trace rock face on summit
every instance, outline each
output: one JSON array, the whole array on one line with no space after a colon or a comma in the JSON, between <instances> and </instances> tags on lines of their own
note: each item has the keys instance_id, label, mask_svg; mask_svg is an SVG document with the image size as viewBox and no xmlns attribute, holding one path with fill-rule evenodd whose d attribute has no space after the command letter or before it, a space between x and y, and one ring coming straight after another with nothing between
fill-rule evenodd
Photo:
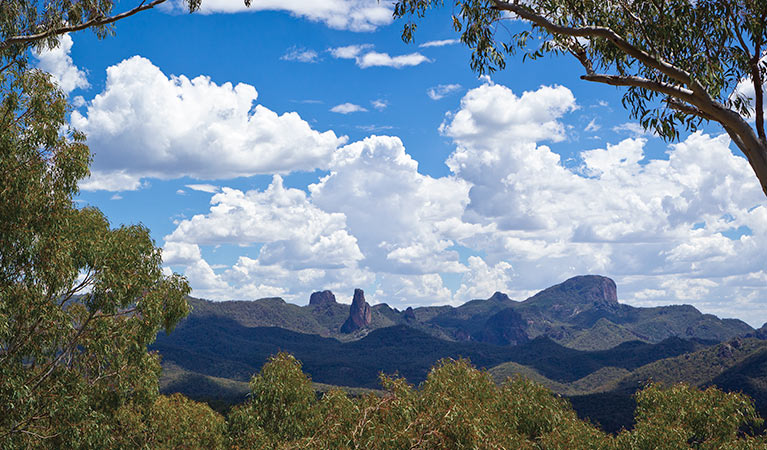
<instances>
[{"instance_id":1,"label":"rock face on summit","mask_svg":"<svg viewBox=\"0 0 767 450\"><path fill-rule=\"evenodd\" d=\"M616 285L612 279L601 276L589 275L587 276L577 276L569 279L564 282L546 289L526 300L524 304L529 307L537 308L550 319L565 321L584 311L593 309L601 311L618 311L622 306L618 303Z\"/></svg>"},{"instance_id":2,"label":"rock face on summit","mask_svg":"<svg viewBox=\"0 0 767 450\"><path fill-rule=\"evenodd\" d=\"M593 275L573 277L560 284L543 291L559 291L560 294L571 298L582 304L586 304L590 303L598 307L608 307L618 304L616 284L612 279L606 277Z\"/></svg>"},{"instance_id":3,"label":"rock face on summit","mask_svg":"<svg viewBox=\"0 0 767 450\"><path fill-rule=\"evenodd\" d=\"M336 299L333 293L329 290L325 290L312 293L309 301L309 305L315 306L319 306L331 304L336 304Z\"/></svg>"},{"instance_id":4,"label":"rock face on summit","mask_svg":"<svg viewBox=\"0 0 767 450\"><path fill-rule=\"evenodd\" d=\"M363 289L355 289L349 316L339 330L343 333L350 333L365 327L371 323L372 319L372 313L370 305L365 301Z\"/></svg>"}]
</instances>

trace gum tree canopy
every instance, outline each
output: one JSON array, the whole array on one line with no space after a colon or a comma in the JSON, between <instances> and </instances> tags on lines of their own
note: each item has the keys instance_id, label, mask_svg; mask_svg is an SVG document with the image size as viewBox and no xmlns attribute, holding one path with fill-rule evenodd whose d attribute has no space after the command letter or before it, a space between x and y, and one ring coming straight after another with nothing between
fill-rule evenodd
<instances>
[{"instance_id":1,"label":"gum tree canopy","mask_svg":"<svg viewBox=\"0 0 767 450\"><path fill-rule=\"evenodd\" d=\"M764 122L764 82L767 69L767 0L456 0L453 19L454 28L461 33L461 41L472 49L471 68L480 73L504 69L506 56L522 50L526 57L538 58L549 52L571 54L585 69L582 79L626 88L622 103L643 126L666 139L678 139L680 129L692 131L704 121L717 121L746 156L763 189L767 195L767 140ZM406 42L412 42L416 26L414 19L422 17L432 8L442 6L445 0L397 0L394 12L395 17L408 19L401 35ZM512 33L502 23L520 19L529 24L523 31Z\"/></svg>"},{"instance_id":2,"label":"gum tree canopy","mask_svg":"<svg viewBox=\"0 0 767 450\"><path fill-rule=\"evenodd\" d=\"M79 180L89 175L90 154L83 135L68 126L69 101L49 75L29 66L30 50L55 47L62 33L90 28L100 37L110 34L109 24L156 5L164 1L143 2L125 12L112 15L112 0L38 2L26 0L0 0L0 448L114 448L119 411L128 405L138 410L151 408L158 394L159 356L146 350L160 329L170 330L189 311L186 299L190 287L182 276L163 274L161 254L143 225L112 227L102 213L94 208L78 208L74 201ZM193 11L200 3L193 0L188 7Z\"/></svg>"}]
</instances>

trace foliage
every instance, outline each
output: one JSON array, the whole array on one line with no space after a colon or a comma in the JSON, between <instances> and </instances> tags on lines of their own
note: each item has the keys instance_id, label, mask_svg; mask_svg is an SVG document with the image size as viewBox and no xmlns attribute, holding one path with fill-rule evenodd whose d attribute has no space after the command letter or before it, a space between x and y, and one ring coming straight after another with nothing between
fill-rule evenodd
<instances>
[{"instance_id":1,"label":"foliage","mask_svg":"<svg viewBox=\"0 0 767 450\"><path fill-rule=\"evenodd\" d=\"M116 2L112 0L80 0L57 2L44 2L32 0L5 0L0 9L0 61L3 61L1 71L13 64L24 65L29 56L28 50L33 47L38 49L58 47L59 43L59 36L66 33L86 29L93 31L98 38L103 38L113 33L112 23L153 8L167 0L137 1L135 6L119 13L113 14ZM190 13L197 10L202 0L185 0Z\"/></svg>"},{"instance_id":2,"label":"foliage","mask_svg":"<svg viewBox=\"0 0 767 450\"><path fill-rule=\"evenodd\" d=\"M2 122L0 126L0 396L3 406L0 416L0 446L36 446L41 438L57 446L96 446L106 434L112 412L127 400L150 401L157 392L158 357L146 351L161 327L168 331L188 312L185 297L189 289L184 279L176 275L168 277L162 274L160 250L154 246L147 229L140 225L111 229L103 214L94 208L77 209L72 201L79 180L88 174L89 154L82 135L66 127L67 100L43 72L11 68L0 75Z\"/></svg>"},{"instance_id":3,"label":"foliage","mask_svg":"<svg viewBox=\"0 0 767 450\"><path fill-rule=\"evenodd\" d=\"M455 0L453 23L455 30L461 33L461 41L472 49L471 67L480 73L503 69L507 55L522 51L525 57L535 59L550 53L568 53L584 67L583 80L624 87L623 106L645 127L668 139L677 139L681 130L694 130L704 121L717 121L747 157L763 189L767 195L767 137L765 133L763 87L767 66L763 59L767 38L767 3L760 1L710 0L627 1L616 0ZM402 36L405 41L413 41L416 24L413 20L444 4L444 0L397 0L394 16L411 19L404 25ZM505 20L522 18L530 27L506 31ZM753 98L747 98L743 85L753 88ZM753 128L746 119L751 115L755 116Z\"/></svg>"},{"instance_id":4,"label":"foliage","mask_svg":"<svg viewBox=\"0 0 767 450\"><path fill-rule=\"evenodd\" d=\"M614 437L579 419L567 401L534 382L518 376L496 386L487 372L477 370L466 360L442 360L432 368L426 380L416 388L401 378L381 376L384 394L351 398L339 390L331 390L318 401L308 395L308 377L302 374L299 363L287 354L280 354L270 360L254 378L250 402L229 414L229 437L236 448L320 449L403 449L591 449L764 448L764 438L741 434L760 422L748 397L738 394L728 394L713 388L702 391L681 384L666 388L651 384L637 395L637 428ZM285 422L288 416L304 421L299 424ZM278 404L283 413L276 414L274 409ZM267 379L273 384L268 387L263 384Z\"/></svg>"},{"instance_id":5,"label":"foliage","mask_svg":"<svg viewBox=\"0 0 767 450\"><path fill-rule=\"evenodd\" d=\"M190 291L183 277L162 275L160 252L143 225L111 227L102 213L94 208L77 208L73 201L79 181L89 174L90 155L83 135L67 126L68 102L48 74L27 67L30 46L49 47L57 45L57 36L65 27L85 24L103 37L108 22L91 21L108 13L113 2L97 0L45 3L12 0L3 3L0 12L0 216L0 442L1 448L100 448L113 437L117 413L125 404L152 405L157 394L157 378L160 371L159 358L146 350L162 327L168 333L189 310L184 296Z\"/></svg>"},{"instance_id":6,"label":"foliage","mask_svg":"<svg viewBox=\"0 0 767 450\"><path fill-rule=\"evenodd\" d=\"M620 446L626 448L677 448L716 449L735 444L740 430L744 427L759 425L761 421L755 411L751 400L742 394L728 393L712 388L702 391L683 384L678 384L666 389L656 384L651 384L637 394L636 425L633 431L622 433L618 439ZM757 444L749 441L744 445Z\"/></svg>"},{"instance_id":7,"label":"foliage","mask_svg":"<svg viewBox=\"0 0 767 450\"><path fill-rule=\"evenodd\" d=\"M233 445L242 448L251 448L264 445L264 438L269 442L275 442L295 440L305 435L316 426L313 410L316 403L316 396L310 380L301 370L301 363L288 353L280 353L269 359L260 372L250 380L250 400L240 407L234 409L230 415L230 429Z\"/></svg>"},{"instance_id":8,"label":"foliage","mask_svg":"<svg viewBox=\"0 0 767 450\"><path fill-rule=\"evenodd\" d=\"M116 412L116 426L110 437L109 447L128 449L134 448L169 449L189 448L225 449L226 423L223 417L204 404L195 402L179 394L168 396L160 396L148 407L131 403L125 405Z\"/></svg>"}]
</instances>

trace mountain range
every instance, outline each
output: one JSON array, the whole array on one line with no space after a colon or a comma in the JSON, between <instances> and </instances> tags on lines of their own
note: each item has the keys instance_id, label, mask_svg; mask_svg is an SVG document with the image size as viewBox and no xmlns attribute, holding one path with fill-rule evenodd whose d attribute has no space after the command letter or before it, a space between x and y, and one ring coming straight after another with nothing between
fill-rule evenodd
<instances>
[{"instance_id":1,"label":"mountain range","mask_svg":"<svg viewBox=\"0 0 767 450\"><path fill-rule=\"evenodd\" d=\"M630 425L633 408L632 394L650 379L665 382L685 381L701 387L714 385L751 394L762 410L767 402L767 328L756 330L740 320L716 318L687 305L641 308L618 303L616 284L606 276L578 276L542 291L523 301L516 301L499 292L484 300L472 300L460 306L430 306L399 310L386 304L368 305L361 289L355 290L351 305L337 302L334 293L322 290L311 295L308 306L297 306L276 297L250 301L213 302L189 298L193 311L170 335L160 334L153 347L162 354L164 373L160 383L164 392L180 392L220 408L244 400L248 379L257 371L270 355L287 350L303 362L303 368L322 391L324 385L343 386L354 394L378 387L379 373L396 373L414 383L422 382L431 366L441 358L469 358L476 366L487 369L498 382L507 376L522 375L537 380L559 394L569 396L577 411L611 432Z\"/></svg>"}]
</instances>

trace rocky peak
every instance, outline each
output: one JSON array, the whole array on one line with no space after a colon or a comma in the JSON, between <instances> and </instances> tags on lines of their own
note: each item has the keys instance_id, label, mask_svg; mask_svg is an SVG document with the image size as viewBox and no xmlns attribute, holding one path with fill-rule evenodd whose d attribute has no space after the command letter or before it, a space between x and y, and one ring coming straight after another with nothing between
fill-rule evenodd
<instances>
[{"instance_id":1,"label":"rocky peak","mask_svg":"<svg viewBox=\"0 0 767 450\"><path fill-rule=\"evenodd\" d=\"M537 294L528 300L532 301L539 299L548 298L565 299L569 302L582 305L593 305L599 307L610 307L618 305L616 283L611 279L603 276L593 275L586 275L584 276L577 276L569 279L560 284L551 287Z\"/></svg>"},{"instance_id":2,"label":"rocky peak","mask_svg":"<svg viewBox=\"0 0 767 450\"><path fill-rule=\"evenodd\" d=\"M309 301L309 305L315 306L319 306L331 304L331 305L336 303L336 299L333 293L329 290L325 290L312 293Z\"/></svg>"},{"instance_id":3,"label":"rocky peak","mask_svg":"<svg viewBox=\"0 0 767 450\"><path fill-rule=\"evenodd\" d=\"M343 333L350 333L365 327L371 323L372 319L372 311L370 305L366 302L363 289L355 289L352 303L350 309L350 315L341 327L340 331Z\"/></svg>"},{"instance_id":4,"label":"rocky peak","mask_svg":"<svg viewBox=\"0 0 767 450\"><path fill-rule=\"evenodd\" d=\"M502 302L511 301L507 294L500 292L496 291L488 300L494 301L498 301Z\"/></svg>"},{"instance_id":5,"label":"rocky peak","mask_svg":"<svg viewBox=\"0 0 767 450\"><path fill-rule=\"evenodd\" d=\"M409 322L417 320L416 319L416 318L413 308L409 306L404 312L403 315L404 319Z\"/></svg>"}]
</instances>

